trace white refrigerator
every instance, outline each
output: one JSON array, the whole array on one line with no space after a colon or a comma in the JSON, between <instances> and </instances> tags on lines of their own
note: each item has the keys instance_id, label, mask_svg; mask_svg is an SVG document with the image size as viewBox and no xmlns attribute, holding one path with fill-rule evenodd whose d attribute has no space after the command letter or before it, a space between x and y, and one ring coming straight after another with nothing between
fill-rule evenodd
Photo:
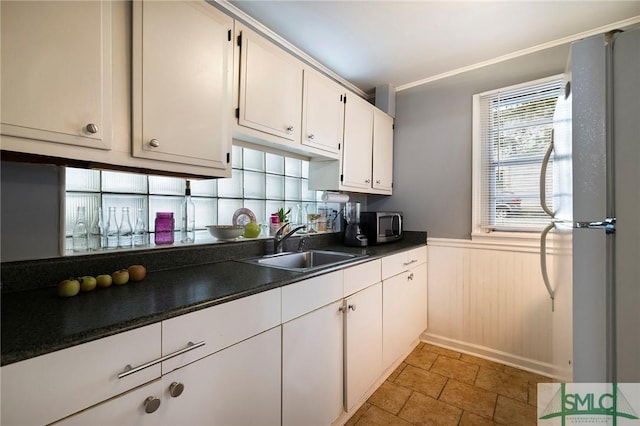
<instances>
[{"instance_id":1,"label":"white refrigerator","mask_svg":"<svg viewBox=\"0 0 640 426\"><path fill-rule=\"evenodd\" d=\"M541 203L551 218L549 225L541 234L541 270L551 300L553 320L553 364L555 376L565 382L640 382L640 28L630 31L609 33L592 37L573 43L564 78L565 87L558 100L554 122L553 141L548 151L553 171L553 209L546 207L544 180L546 161L541 169Z\"/></svg>"}]
</instances>

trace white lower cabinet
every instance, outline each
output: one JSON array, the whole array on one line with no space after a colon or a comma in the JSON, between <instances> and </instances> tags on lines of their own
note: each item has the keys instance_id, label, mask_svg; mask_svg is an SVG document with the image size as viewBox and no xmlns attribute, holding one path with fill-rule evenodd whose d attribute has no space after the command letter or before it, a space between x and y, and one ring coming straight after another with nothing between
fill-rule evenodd
<instances>
[{"instance_id":1,"label":"white lower cabinet","mask_svg":"<svg viewBox=\"0 0 640 426\"><path fill-rule=\"evenodd\" d=\"M174 371L151 383L63 420L56 425L208 425L280 425L280 391L281 331L279 326L270 330Z\"/></svg>"},{"instance_id":2,"label":"white lower cabinet","mask_svg":"<svg viewBox=\"0 0 640 426\"><path fill-rule=\"evenodd\" d=\"M382 283L377 283L345 299L346 304L344 335L345 349L344 355L345 373L345 407L347 411L352 411L361 398L370 388L382 373Z\"/></svg>"},{"instance_id":3,"label":"white lower cabinet","mask_svg":"<svg viewBox=\"0 0 640 426\"><path fill-rule=\"evenodd\" d=\"M427 291L426 248L424 248L383 259L382 267L384 276L386 271L401 272L383 280L383 367L387 368L408 350L411 345L427 327Z\"/></svg>"},{"instance_id":4,"label":"white lower cabinet","mask_svg":"<svg viewBox=\"0 0 640 426\"><path fill-rule=\"evenodd\" d=\"M304 315L282 325L282 425L328 425L341 414L343 405L343 330L342 299Z\"/></svg>"},{"instance_id":5,"label":"white lower cabinet","mask_svg":"<svg viewBox=\"0 0 640 426\"><path fill-rule=\"evenodd\" d=\"M163 377L163 402L167 407L163 414L163 424L170 425L280 425L281 383L280 371L281 353L281 328L277 327L170 373ZM184 386L183 392L178 396L172 398L170 390Z\"/></svg>"}]
</instances>

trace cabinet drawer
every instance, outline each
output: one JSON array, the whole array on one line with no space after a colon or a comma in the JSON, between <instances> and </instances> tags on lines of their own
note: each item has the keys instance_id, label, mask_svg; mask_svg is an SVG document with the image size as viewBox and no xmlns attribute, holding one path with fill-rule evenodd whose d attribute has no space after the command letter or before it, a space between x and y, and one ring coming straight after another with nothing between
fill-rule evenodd
<instances>
[{"instance_id":1,"label":"cabinet drawer","mask_svg":"<svg viewBox=\"0 0 640 426\"><path fill-rule=\"evenodd\" d=\"M124 371L126 365L137 366L160 357L161 327L158 323L105 338L2 367L1 371L2 385L2 424L19 425L47 424L157 378L160 377L160 364L155 365L118 380L118 374Z\"/></svg>"},{"instance_id":2,"label":"cabinet drawer","mask_svg":"<svg viewBox=\"0 0 640 426\"><path fill-rule=\"evenodd\" d=\"M426 262L427 256L427 250L425 246L382 258L382 280L386 279L398 274L411 268Z\"/></svg>"},{"instance_id":3,"label":"cabinet drawer","mask_svg":"<svg viewBox=\"0 0 640 426\"><path fill-rule=\"evenodd\" d=\"M337 271L332 273L313 278L289 285L282 288L282 323L286 322L292 319L337 300L343 298L343 271Z\"/></svg>"},{"instance_id":4,"label":"cabinet drawer","mask_svg":"<svg viewBox=\"0 0 640 426\"><path fill-rule=\"evenodd\" d=\"M162 348L163 356L187 347L189 342L196 343L204 341L205 345L167 360L162 363L163 374L248 338L280 324L281 314L281 289L274 289L226 303L170 319L162 323Z\"/></svg>"},{"instance_id":5,"label":"cabinet drawer","mask_svg":"<svg viewBox=\"0 0 640 426\"><path fill-rule=\"evenodd\" d=\"M358 265L344 270L344 296L346 297L374 284L381 281L381 260L380 259Z\"/></svg>"}]
</instances>

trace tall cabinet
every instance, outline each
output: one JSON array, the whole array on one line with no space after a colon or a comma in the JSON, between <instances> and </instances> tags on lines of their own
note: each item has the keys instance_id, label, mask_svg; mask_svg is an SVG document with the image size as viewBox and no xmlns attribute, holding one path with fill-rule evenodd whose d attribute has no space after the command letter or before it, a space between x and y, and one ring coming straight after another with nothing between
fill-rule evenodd
<instances>
[{"instance_id":1,"label":"tall cabinet","mask_svg":"<svg viewBox=\"0 0 640 426\"><path fill-rule=\"evenodd\" d=\"M107 150L111 148L111 3L94 1L80 2L59 2L1 1L0 6L1 10L2 100L1 106L2 134L27 139L37 139L50 142Z\"/></svg>"}]
</instances>

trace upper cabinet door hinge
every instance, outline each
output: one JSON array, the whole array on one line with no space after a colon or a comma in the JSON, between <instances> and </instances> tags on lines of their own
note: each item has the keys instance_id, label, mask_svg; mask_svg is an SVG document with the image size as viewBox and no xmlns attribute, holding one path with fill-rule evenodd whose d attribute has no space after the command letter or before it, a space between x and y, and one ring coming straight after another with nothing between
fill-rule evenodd
<instances>
[{"instance_id":1,"label":"upper cabinet door hinge","mask_svg":"<svg viewBox=\"0 0 640 426\"><path fill-rule=\"evenodd\" d=\"M338 146L338 150L342 149L341 148L341 144L339 142Z\"/></svg>"},{"instance_id":2,"label":"upper cabinet door hinge","mask_svg":"<svg viewBox=\"0 0 640 426\"><path fill-rule=\"evenodd\" d=\"M345 93L344 98L344 102L346 105L347 101L347 96Z\"/></svg>"},{"instance_id":3,"label":"upper cabinet door hinge","mask_svg":"<svg viewBox=\"0 0 640 426\"><path fill-rule=\"evenodd\" d=\"M237 37L237 44L240 48L242 45L242 33L240 33Z\"/></svg>"},{"instance_id":4,"label":"upper cabinet door hinge","mask_svg":"<svg viewBox=\"0 0 640 426\"><path fill-rule=\"evenodd\" d=\"M340 177L340 181L343 182L344 178L343 174L341 174Z\"/></svg>"},{"instance_id":5,"label":"upper cabinet door hinge","mask_svg":"<svg viewBox=\"0 0 640 426\"><path fill-rule=\"evenodd\" d=\"M343 99L344 95L342 93L340 96L340 102L343 103Z\"/></svg>"},{"instance_id":6,"label":"upper cabinet door hinge","mask_svg":"<svg viewBox=\"0 0 640 426\"><path fill-rule=\"evenodd\" d=\"M230 162L230 154L229 151L226 155L226 161L228 165Z\"/></svg>"},{"instance_id":7,"label":"upper cabinet door hinge","mask_svg":"<svg viewBox=\"0 0 640 426\"><path fill-rule=\"evenodd\" d=\"M232 39L232 31L230 28L228 31L228 41L231 41Z\"/></svg>"},{"instance_id":8,"label":"upper cabinet door hinge","mask_svg":"<svg viewBox=\"0 0 640 426\"><path fill-rule=\"evenodd\" d=\"M235 110L235 117L238 118L239 118L240 114L240 110L241 109L237 108Z\"/></svg>"}]
</instances>

